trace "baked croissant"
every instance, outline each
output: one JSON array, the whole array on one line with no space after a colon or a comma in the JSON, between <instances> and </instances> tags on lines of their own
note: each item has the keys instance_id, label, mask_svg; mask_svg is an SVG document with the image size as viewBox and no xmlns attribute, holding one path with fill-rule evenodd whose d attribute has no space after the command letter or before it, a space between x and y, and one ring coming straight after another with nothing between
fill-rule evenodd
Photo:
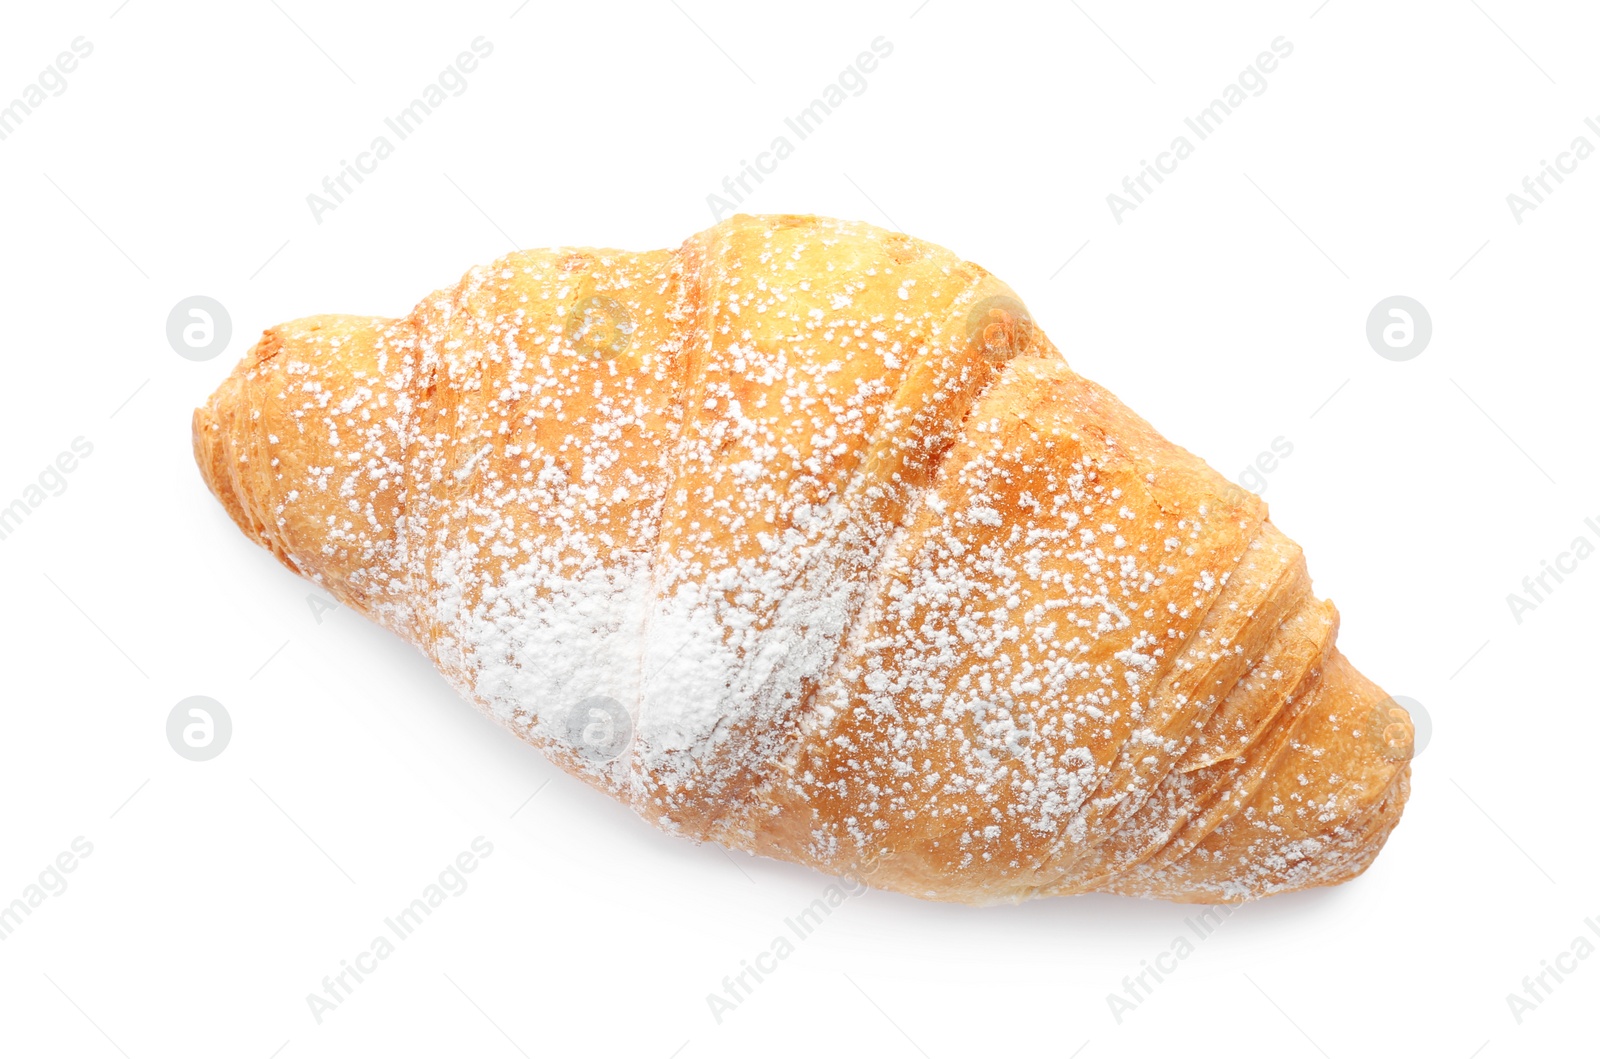
<instances>
[{"instance_id":1,"label":"baked croissant","mask_svg":"<svg viewBox=\"0 0 1600 1059\"><path fill-rule=\"evenodd\" d=\"M543 250L514 253L424 300L404 319L318 315L270 329L192 420L195 453L206 482L244 533L334 596L420 646L461 693L557 763L671 832L794 861L918 897L978 903L1095 891L1214 904L1344 881L1369 866L1399 818L1408 792L1412 729L1406 714L1335 650L1336 610L1313 596L1300 549L1268 520L1266 507L1071 370L1007 286L940 247L863 224L812 217L736 215L669 251Z\"/></svg>"}]
</instances>

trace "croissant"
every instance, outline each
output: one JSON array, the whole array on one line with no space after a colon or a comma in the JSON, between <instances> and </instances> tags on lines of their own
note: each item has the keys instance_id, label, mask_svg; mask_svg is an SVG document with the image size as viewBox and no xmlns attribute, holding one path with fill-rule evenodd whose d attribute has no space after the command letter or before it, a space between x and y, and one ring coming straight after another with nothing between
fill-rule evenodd
<instances>
[{"instance_id":1,"label":"croissant","mask_svg":"<svg viewBox=\"0 0 1600 1059\"><path fill-rule=\"evenodd\" d=\"M738 215L667 251L564 249L515 252L425 299L404 319L318 315L270 329L192 419L195 454L206 483L244 533L327 592L419 646L463 695L559 765L673 833L804 864L917 897L979 904L1096 891L1188 902L1232 902L1346 880L1366 870L1398 821L1409 790L1412 725L1404 712L1336 650L1337 611L1313 596L1301 550L1269 521L1265 504L1163 437L1104 390L1073 372L1008 286L938 246L864 224L813 217Z\"/></svg>"}]
</instances>

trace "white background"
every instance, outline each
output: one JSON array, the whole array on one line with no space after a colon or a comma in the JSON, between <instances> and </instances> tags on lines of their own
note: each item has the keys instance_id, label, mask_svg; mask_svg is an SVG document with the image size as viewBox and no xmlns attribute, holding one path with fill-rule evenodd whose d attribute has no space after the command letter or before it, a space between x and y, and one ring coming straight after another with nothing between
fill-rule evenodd
<instances>
[{"instance_id":1,"label":"white background","mask_svg":"<svg viewBox=\"0 0 1600 1059\"><path fill-rule=\"evenodd\" d=\"M0 1052L22 1056L620 1055L1145 1056L1542 1056L1592 1053L1600 958L1586 960L1518 1025L1505 999L1600 917L1600 865L1590 824L1599 731L1591 673L1600 559L1585 562L1519 623L1505 599L1600 517L1593 472L1598 159L1587 161L1518 225L1505 198L1600 116L1596 14L1582 5L1348 0L1202 5L721 2L369 4L102 2L12 6L0 38L0 103L82 35L94 52L0 147L4 361L0 505L13 501L79 435L94 451L0 548L6 614L0 904L17 897L79 835L94 851L0 946ZM1305 546L1319 591L1341 607L1343 650L1387 690L1419 700L1433 724L1403 821L1373 868L1353 884L1245 906L1119 1025L1105 998L1170 946L1194 908L1094 896L977 910L872 893L848 901L720 1025L705 1001L830 882L814 872L665 838L479 717L410 648L346 610L314 615L305 585L241 536L203 487L189 455L189 415L267 325L326 310L391 315L517 245L673 246L714 220L706 199L881 34L894 52L749 198L744 208L856 217L946 245L1010 282L1075 367L1232 477L1282 437L1294 450L1266 479L1274 520ZM305 199L480 34L495 50L454 96L319 225ZM480 834L494 846L470 881L319 1025L305 1001ZM1294 53L1146 202L1116 223L1105 199L1280 35ZM1379 358L1363 334L1373 304L1395 293L1420 299L1435 324L1430 346L1403 364ZM194 764L168 747L164 722L177 701L199 693L224 703L235 730L219 758ZM225 304L235 335L216 360L180 359L164 335L171 307L197 293Z\"/></svg>"}]
</instances>

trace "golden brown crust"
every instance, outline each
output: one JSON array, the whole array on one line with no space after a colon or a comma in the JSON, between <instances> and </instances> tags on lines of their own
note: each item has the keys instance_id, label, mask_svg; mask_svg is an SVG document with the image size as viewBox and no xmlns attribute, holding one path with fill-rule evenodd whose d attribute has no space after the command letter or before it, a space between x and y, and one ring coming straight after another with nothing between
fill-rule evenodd
<instances>
[{"instance_id":1,"label":"golden brown crust","mask_svg":"<svg viewBox=\"0 0 1600 1059\"><path fill-rule=\"evenodd\" d=\"M919 896L981 903L1093 889L1190 901L1236 900L1346 879L1366 868L1398 819L1408 786L1408 723L1335 650L1336 614L1312 596L1301 552L1267 520L1265 508L1069 368L1005 285L938 247L869 226L816 218L738 216L692 238L677 251L550 250L516 253L428 298L403 320L321 316L273 328L195 417L195 454L207 483L246 533L347 602L418 643L467 696L563 766L672 830L821 867Z\"/></svg>"}]
</instances>

